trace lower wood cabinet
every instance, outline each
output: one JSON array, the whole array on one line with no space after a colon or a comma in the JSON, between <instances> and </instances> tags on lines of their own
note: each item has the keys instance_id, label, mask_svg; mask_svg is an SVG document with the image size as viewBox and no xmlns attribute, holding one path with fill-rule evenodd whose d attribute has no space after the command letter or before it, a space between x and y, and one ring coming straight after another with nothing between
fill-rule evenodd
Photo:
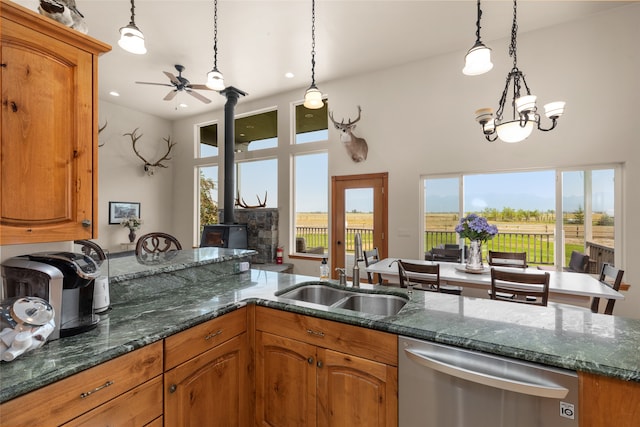
<instances>
[{"instance_id":1,"label":"lower wood cabinet","mask_svg":"<svg viewBox=\"0 0 640 427\"><path fill-rule=\"evenodd\" d=\"M581 427L635 427L640 426L640 382L625 381L593 374L579 372L580 392L580 409L579 418Z\"/></svg>"},{"instance_id":2,"label":"lower wood cabinet","mask_svg":"<svg viewBox=\"0 0 640 427\"><path fill-rule=\"evenodd\" d=\"M397 426L397 339L394 335L296 314L256 307L256 424L262 426L284 427L295 426L347 426L388 427Z\"/></svg>"},{"instance_id":3,"label":"lower wood cabinet","mask_svg":"<svg viewBox=\"0 0 640 427\"><path fill-rule=\"evenodd\" d=\"M241 309L202 324L168 338L165 341L164 406L164 422L166 426L194 427L239 426L249 426L252 419L250 400L252 392L250 372L251 364L247 333L247 309Z\"/></svg>"}]
</instances>

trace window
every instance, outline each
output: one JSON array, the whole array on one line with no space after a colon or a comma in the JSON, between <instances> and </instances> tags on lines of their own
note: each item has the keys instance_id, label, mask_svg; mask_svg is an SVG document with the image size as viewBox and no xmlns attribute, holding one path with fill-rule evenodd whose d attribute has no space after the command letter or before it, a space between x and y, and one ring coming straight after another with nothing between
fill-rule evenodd
<instances>
[{"instance_id":1,"label":"window","mask_svg":"<svg viewBox=\"0 0 640 427\"><path fill-rule=\"evenodd\" d=\"M266 201L266 207L270 208L274 208L278 206L278 192L277 183L278 164L277 159L262 160L241 162L236 162L236 190L239 196L239 201L249 206L257 206Z\"/></svg>"},{"instance_id":2,"label":"window","mask_svg":"<svg viewBox=\"0 0 640 427\"><path fill-rule=\"evenodd\" d=\"M321 109L313 110L308 109L301 104L295 107L295 144L302 144L319 141L324 141L328 140L328 118L327 114L328 108L328 100L325 100L324 106Z\"/></svg>"},{"instance_id":3,"label":"window","mask_svg":"<svg viewBox=\"0 0 640 427\"><path fill-rule=\"evenodd\" d=\"M198 157L201 158L209 157L218 156L218 144L217 135L218 127L216 123L212 124L206 125L199 127L199 150Z\"/></svg>"},{"instance_id":4,"label":"window","mask_svg":"<svg viewBox=\"0 0 640 427\"><path fill-rule=\"evenodd\" d=\"M200 235L204 225L218 223L218 167L215 166L198 167L199 185L199 222L198 227L199 231L198 236Z\"/></svg>"},{"instance_id":5,"label":"window","mask_svg":"<svg viewBox=\"0 0 640 427\"><path fill-rule=\"evenodd\" d=\"M616 227L621 223L615 216L615 205L620 196L614 180L619 168L614 167L561 171L549 170L509 173L477 174L461 175L454 177L423 177L423 192L424 238L422 244L424 250L456 241L458 237L453 230L461 215L477 213L487 218L489 222L498 226L499 234L484 245L484 250L513 251L527 251L528 264L559 264L567 266L572 250L589 253L595 248L601 259L592 267L592 271L597 270L602 262L614 263ZM556 216L556 206L562 206L562 213ZM563 184L559 187L555 186L557 181ZM455 202L461 198L461 206Z\"/></svg>"},{"instance_id":6,"label":"window","mask_svg":"<svg viewBox=\"0 0 640 427\"><path fill-rule=\"evenodd\" d=\"M294 235L296 239L295 252L301 254L305 253L324 254L328 249L328 153L320 153L297 155L293 157L294 169L294 192L294 227L295 231Z\"/></svg>"},{"instance_id":7,"label":"window","mask_svg":"<svg viewBox=\"0 0 640 427\"><path fill-rule=\"evenodd\" d=\"M278 143L277 124L278 126L277 114L277 110L270 111L251 115L235 119L235 147L236 153L258 150L277 147Z\"/></svg>"}]
</instances>

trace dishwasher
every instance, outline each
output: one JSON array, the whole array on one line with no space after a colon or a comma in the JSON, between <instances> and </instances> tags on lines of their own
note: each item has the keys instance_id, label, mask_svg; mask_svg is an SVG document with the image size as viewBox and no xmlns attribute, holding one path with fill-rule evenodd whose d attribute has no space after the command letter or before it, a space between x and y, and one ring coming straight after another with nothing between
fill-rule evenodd
<instances>
[{"instance_id":1,"label":"dishwasher","mask_svg":"<svg viewBox=\"0 0 640 427\"><path fill-rule=\"evenodd\" d=\"M575 372L430 342L399 336L399 427L578 427L578 378Z\"/></svg>"}]
</instances>

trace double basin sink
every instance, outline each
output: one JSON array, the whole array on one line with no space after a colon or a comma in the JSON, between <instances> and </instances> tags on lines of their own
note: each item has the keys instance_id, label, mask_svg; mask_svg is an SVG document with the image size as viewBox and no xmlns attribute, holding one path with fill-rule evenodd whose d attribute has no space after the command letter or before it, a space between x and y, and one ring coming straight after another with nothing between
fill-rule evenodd
<instances>
[{"instance_id":1,"label":"double basin sink","mask_svg":"<svg viewBox=\"0 0 640 427\"><path fill-rule=\"evenodd\" d=\"M397 314L404 306L408 301L408 297L381 293L368 293L363 291L351 290L331 286L324 282L307 282L292 289L286 289L275 294L279 297L299 301L317 304L334 308L338 308L371 314L389 316Z\"/></svg>"}]
</instances>

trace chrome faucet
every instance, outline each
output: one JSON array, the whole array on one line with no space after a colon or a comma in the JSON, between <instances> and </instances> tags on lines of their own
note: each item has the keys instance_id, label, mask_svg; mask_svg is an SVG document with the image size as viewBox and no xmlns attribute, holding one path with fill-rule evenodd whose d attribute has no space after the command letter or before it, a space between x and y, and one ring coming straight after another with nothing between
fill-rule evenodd
<instances>
[{"instance_id":1,"label":"chrome faucet","mask_svg":"<svg viewBox=\"0 0 640 427\"><path fill-rule=\"evenodd\" d=\"M360 287L360 273L359 262L363 260L362 244L361 237L360 233L356 233L354 237L355 254L354 255L354 263L352 275L352 287Z\"/></svg>"}]
</instances>

